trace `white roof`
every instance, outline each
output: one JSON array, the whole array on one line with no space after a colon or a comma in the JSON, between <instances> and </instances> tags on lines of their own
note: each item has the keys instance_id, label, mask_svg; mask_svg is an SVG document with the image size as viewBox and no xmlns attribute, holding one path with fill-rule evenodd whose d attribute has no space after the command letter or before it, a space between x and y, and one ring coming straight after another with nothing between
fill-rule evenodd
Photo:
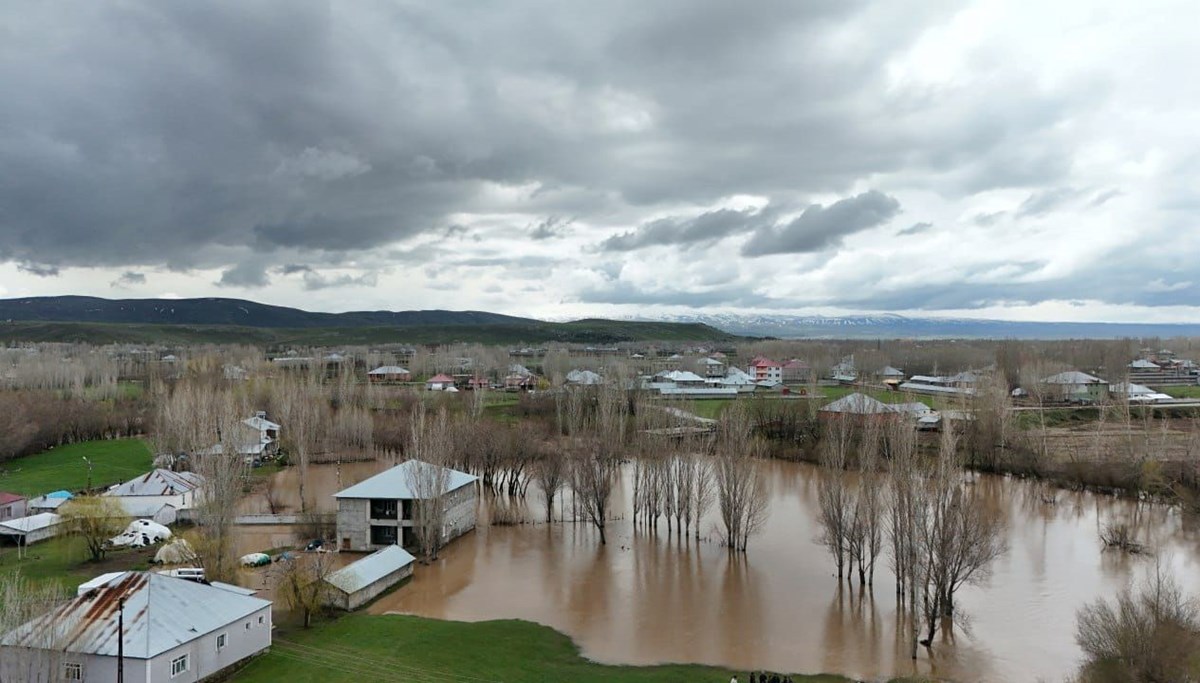
<instances>
[{"instance_id":1,"label":"white roof","mask_svg":"<svg viewBox=\"0 0 1200 683\"><path fill-rule=\"evenodd\" d=\"M898 377L903 377L904 373L900 370L894 367L889 365L884 367L879 374L883 376Z\"/></svg>"},{"instance_id":2,"label":"white roof","mask_svg":"<svg viewBox=\"0 0 1200 683\"><path fill-rule=\"evenodd\" d=\"M895 412L892 407L872 397L859 393L853 393L828 404L819 410L826 412L849 413L858 414L875 414Z\"/></svg>"},{"instance_id":3,"label":"white roof","mask_svg":"<svg viewBox=\"0 0 1200 683\"><path fill-rule=\"evenodd\" d=\"M589 370L571 370L566 376L566 381L571 383L580 384L599 384L602 380L601 376L596 373Z\"/></svg>"},{"instance_id":4,"label":"white roof","mask_svg":"<svg viewBox=\"0 0 1200 683\"><path fill-rule=\"evenodd\" d=\"M270 605L269 601L239 594L193 581L146 572L125 572L99 588L79 596L46 614L24 624L0 639L4 645L37 647L46 644L44 630L49 629L60 635L64 651L114 657L117 653L118 603L123 598L123 656L139 659L149 659L203 636L225 628Z\"/></svg>"},{"instance_id":5,"label":"white roof","mask_svg":"<svg viewBox=\"0 0 1200 683\"><path fill-rule=\"evenodd\" d=\"M104 495L124 497L151 496L171 496L185 494L203 486L205 480L203 476L192 472L175 472L165 469L156 469L128 481L108 491Z\"/></svg>"},{"instance_id":6,"label":"white roof","mask_svg":"<svg viewBox=\"0 0 1200 683\"><path fill-rule=\"evenodd\" d=\"M354 593L399 570L415 561L415 557L397 545L392 545L377 551L338 570L327 577L327 582L345 593Z\"/></svg>"},{"instance_id":7,"label":"white roof","mask_svg":"<svg viewBox=\"0 0 1200 683\"><path fill-rule=\"evenodd\" d=\"M412 499L416 497L410 487L410 475L416 475L416 468L435 466L413 459L393 467L335 494L336 498ZM448 472L446 488L447 492L472 484L478 478L472 475L445 467Z\"/></svg>"},{"instance_id":8,"label":"white roof","mask_svg":"<svg viewBox=\"0 0 1200 683\"><path fill-rule=\"evenodd\" d=\"M71 499L64 498L50 498L43 495L28 501L28 507L31 509L56 509Z\"/></svg>"},{"instance_id":9,"label":"white roof","mask_svg":"<svg viewBox=\"0 0 1200 683\"><path fill-rule=\"evenodd\" d=\"M701 359L700 363L704 365L713 366L722 366L726 364L718 360L706 357Z\"/></svg>"},{"instance_id":10,"label":"white roof","mask_svg":"<svg viewBox=\"0 0 1200 683\"><path fill-rule=\"evenodd\" d=\"M673 382L687 382L702 383L705 379L689 371L676 371L663 372L658 375Z\"/></svg>"},{"instance_id":11,"label":"white roof","mask_svg":"<svg viewBox=\"0 0 1200 683\"><path fill-rule=\"evenodd\" d=\"M410 374L408 370L400 366L392 365L381 366L370 371L367 375L393 375Z\"/></svg>"},{"instance_id":12,"label":"white roof","mask_svg":"<svg viewBox=\"0 0 1200 683\"><path fill-rule=\"evenodd\" d=\"M1045 384L1070 385L1095 384L1106 384L1108 382L1097 377L1078 371L1069 371L1053 375L1042 380Z\"/></svg>"},{"instance_id":13,"label":"white roof","mask_svg":"<svg viewBox=\"0 0 1200 683\"><path fill-rule=\"evenodd\" d=\"M1137 359L1128 364L1128 367L1132 368L1149 369L1160 370L1160 366L1146 359Z\"/></svg>"},{"instance_id":14,"label":"white roof","mask_svg":"<svg viewBox=\"0 0 1200 683\"><path fill-rule=\"evenodd\" d=\"M35 515L13 519L0 523L0 533L13 534L25 534L58 525L62 522L62 517L56 513L44 512Z\"/></svg>"},{"instance_id":15,"label":"white roof","mask_svg":"<svg viewBox=\"0 0 1200 683\"><path fill-rule=\"evenodd\" d=\"M1148 387L1134 383L1129 383L1127 387L1125 383L1119 383L1111 386L1111 390L1116 393L1124 393L1130 396L1143 396L1156 393Z\"/></svg>"},{"instance_id":16,"label":"white roof","mask_svg":"<svg viewBox=\"0 0 1200 683\"><path fill-rule=\"evenodd\" d=\"M281 429L281 425L278 424L259 416L256 416L243 420L243 424L247 425L253 429L260 431L273 430L277 430Z\"/></svg>"}]
</instances>

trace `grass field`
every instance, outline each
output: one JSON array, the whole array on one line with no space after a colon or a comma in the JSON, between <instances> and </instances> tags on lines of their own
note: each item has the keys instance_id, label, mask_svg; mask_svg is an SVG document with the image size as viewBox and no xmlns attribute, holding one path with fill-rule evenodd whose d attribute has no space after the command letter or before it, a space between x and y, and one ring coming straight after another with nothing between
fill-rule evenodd
<instances>
[{"instance_id":1,"label":"grass field","mask_svg":"<svg viewBox=\"0 0 1200 683\"><path fill-rule=\"evenodd\" d=\"M1200 386L1172 386L1163 388L1162 392L1167 394L1175 398L1193 398L1200 399Z\"/></svg>"},{"instance_id":2,"label":"grass field","mask_svg":"<svg viewBox=\"0 0 1200 683\"><path fill-rule=\"evenodd\" d=\"M151 467L153 459L148 445L140 439L119 439L82 442L63 446L37 454L0 462L0 489L28 496L35 496L61 489L74 492L86 488L88 481L88 467L83 458L88 458L93 462L92 487L106 486L125 481L147 471Z\"/></svg>"},{"instance_id":3,"label":"grass field","mask_svg":"<svg viewBox=\"0 0 1200 683\"><path fill-rule=\"evenodd\" d=\"M111 551L98 563L91 562L83 539L76 536L60 536L22 548L19 558L16 546L0 545L0 576L20 570L23 577L37 583L56 582L70 593L80 584L105 572L146 569L157 550L156 547L135 550L127 549Z\"/></svg>"},{"instance_id":4,"label":"grass field","mask_svg":"<svg viewBox=\"0 0 1200 683\"><path fill-rule=\"evenodd\" d=\"M356 614L316 625L312 630L277 634L270 653L256 660L233 678L240 683L295 683L387 681L465 681L519 683L605 683L609 682L652 683L727 683L734 672L718 668L687 665L635 667L601 665L582 658L570 638L549 628L524 621L455 622L396 615L377 616ZM844 683L847 679L837 676L793 677L797 683ZM738 680L746 680L744 671Z\"/></svg>"}]
</instances>

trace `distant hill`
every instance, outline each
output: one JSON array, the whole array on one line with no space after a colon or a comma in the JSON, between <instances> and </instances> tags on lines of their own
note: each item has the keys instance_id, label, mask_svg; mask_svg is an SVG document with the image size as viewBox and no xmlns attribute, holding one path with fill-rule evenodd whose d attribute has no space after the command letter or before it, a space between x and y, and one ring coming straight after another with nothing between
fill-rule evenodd
<instances>
[{"instance_id":1,"label":"distant hill","mask_svg":"<svg viewBox=\"0 0 1200 683\"><path fill-rule=\"evenodd\" d=\"M732 334L744 336L767 336L788 339L815 338L845 339L862 338L1054 339L1094 339L1200 337L1200 324L1029 322L960 318L909 317L893 314L842 316L755 315L735 314L684 314L657 318L670 321L707 324Z\"/></svg>"},{"instance_id":2,"label":"distant hill","mask_svg":"<svg viewBox=\"0 0 1200 683\"><path fill-rule=\"evenodd\" d=\"M235 299L216 298L171 300L161 299L115 300L88 297L66 296L0 300L0 343L25 342L151 343L233 343L268 346L301 345L323 346L396 343L426 344L461 343L509 344L558 342L586 344L606 344L635 341L702 342L734 341L735 336L703 324L654 321L623 321L592 319L569 322L551 322L477 311L373 311L338 313L317 313Z\"/></svg>"}]
</instances>

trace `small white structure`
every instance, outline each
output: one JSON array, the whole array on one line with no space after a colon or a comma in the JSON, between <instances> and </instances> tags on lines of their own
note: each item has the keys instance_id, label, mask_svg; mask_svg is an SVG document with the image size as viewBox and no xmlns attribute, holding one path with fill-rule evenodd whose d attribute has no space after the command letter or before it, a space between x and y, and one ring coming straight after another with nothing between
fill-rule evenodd
<instances>
[{"instance_id":1,"label":"small white structure","mask_svg":"<svg viewBox=\"0 0 1200 683\"><path fill-rule=\"evenodd\" d=\"M326 599L326 604L348 611L354 610L366 604L412 574L415 558L401 547L395 545L386 547L342 568L328 576L325 580L331 587Z\"/></svg>"},{"instance_id":2,"label":"small white structure","mask_svg":"<svg viewBox=\"0 0 1200 683\"><path fill-rule=\"evenodd\" d=\"M409 460L335 494L338 506L337 527L340 549L344 551L372 551L391 545L412 546L415 541L413 536L414 502L421 497L414 490L414 483L425 479L424 469L438 466L416 460ZM442 467L445 486L442 496L443 521L442 538L446 542L474 528L476 521L476 476Z\"/></svg>"},{"instance_id":3,"label":"small white structure","mask_svg":"<svg viewBox=\"0 0 1200 683\"><path fill-rule=\"evenodd\" d=\"M56 536L61 532L62 517L56 513L45 512L25 517L0 522L0 536L8 536L21 545L27 545L48 539Z\"/></svg>"},{"instance_id":4,"label":"small white structure","mask_svg":"<svg viewBox=\"0 0 1200 683\"><path fill-rule=\"evenodd\" d=\"M0 638L0 680L25 680L17 652L28 649L56 651L59 670L52 679L98 683L117 680L118 622L122 622L120 641L125 681L196 681L209 677L269 648L272 640L271 602L209 585L147 572L122 572L44 615L27 622Z\"/></svg>"},{"instance_id":5,"label":"small white structure","mask_svg":"<svg viewBox=\"0 0 1200 683\"><path fill-rule=\"evenodd\" d=\"M56 491L45 495L34 498L28 501L27 509L29 514L35 514L45 512L55 512L64 504L68 501L73 498L72 494L66 491Z\"/></svg>"},{"instance_id":6,"label":"small white structure","mask_svg":"<svg viewBox=\"0 0 1200 683\"><path fill-rule=\"evenodd\" d=\"M165 505L171 506L175 511L194 508L199 503L205 481L203 476L190 472L176 472L165 469L156 469L110 489L103 495L117 498L132 516L157 517L156 513ZM170 523L175 520L172 513L170 521L161 523Z\"/></svg>"},{"instance_id":7,"label":"small white structure","mask_svg":"<svg viewBox=\"0 0 1200 683\"><path fill-rule=\"evenodd\" d=\"M170 539L172 535L171 531L165 526L150 520L140 519L130 523L123 532L109 541L112 546L119 547L129 547L138 548L153 545Z\"/></svg>"}]
</instances>

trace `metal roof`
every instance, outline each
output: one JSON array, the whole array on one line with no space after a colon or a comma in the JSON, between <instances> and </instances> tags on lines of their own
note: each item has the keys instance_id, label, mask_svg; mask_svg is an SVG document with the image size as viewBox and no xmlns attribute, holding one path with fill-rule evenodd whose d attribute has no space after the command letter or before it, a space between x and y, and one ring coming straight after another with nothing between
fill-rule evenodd
<instances>
[{"instance_id":1,"label":"metal roof","mask_svg":"<svg viewBox=\"0 0 1200 683\"><path fill-rule=\"evenodd\" d=\"M381 366L370 371L367 375L393 375L410 374L408 370L400 366L391 365L389 366Z\"/></svg>"},{"instance_id":2,"label":"metal roof","mask_svg":"<svg viewBox=\"0 0 1200 683\"><path fill-rule=\"evenodd\" d=\"M882 376L899 377L903 377L904 373L900 370L892 366L888 365L881 369L879 374Z\"/></svg>"},{"instance_id":3,"label":"metal roof","mask_svg":"<svg viewBox=\"0 0 1200 683\"><path fill-rule=\"evenodd\" d=\"M598 384L602 382L601 376L594 372L587 370L572 370L566 376L566 381L570 383L581 384Z\"/></svg>"},{"instance_id":4,"label":"metal roof","mask_svg":"<svg viewBox=\"0 0 1200 683\"><path fill-rule=\"evenodd\" d=\"M1137 359L1128 364L1128 367L1132 368L1147 369L1160 370L1161 368L1159 365L1151 361L1144 359Z\"/></svg>"},{"instance_id":5,"label":"metal roof","mask_svg":"<svg viewBox=\"0 0 1200 683\"><path fill-rule=\"evenodd\" d=\"M0 505L4 505L15 502L25 500L25 497L18 494L2 491L0 491Z\"/></svg>"},{"instance_id":6,"label":"metal roof","mask_svg":"<svg viewBox=\"0 0 1200 683\"><path fill-rule=\"evenodd\" d=\"M281 430L281 425L280 425L260 416L255 416L244 420L241 422L250 428L258 431L277 430Z\"/></svg>"},{"instance_id":7,"label":"metal roof","mask_svg":"<svg viewBox=\"0 0 1200 683\"><path fill-rule=\"evenodd\" d=\"M877 414L895 412L892 407L872 397L859 393L853 393L826 405L819 410L826 412L849 413L858 414Z\"/></svg>"},{"instance_id":8,"label":"metal roof","mask_svg":"<svg viewBox=\"0 0 1200 683\"><path fill-rule=\"evenodd\" d=\"M62 522L62 517L56 513L44 512L35 515L13 519L0 523L0 533L9 535L16 534L25 534L55 526Z\"/></svg>"},{"instance_id":9,"label":"metal roof","mask_svg":"<svg viewBox=\"0 0 1200 683\"><path fill-rule=\"evenodd\" d=\"M157 469L128 481L108 491L105 495L125 497L150 496L171 496L185 494L203 486L205 480L203 476L192 472L175 472L165 469Z\"/></svg>"},{"instance_id":10,"label":"metal roof","mask_svg":"<svg viewBox=\"0 0 1200 683\"><path fill-rule=\"evenodd\" d=\"M123 598L124 657L150 659L180 645L224 628L270 605L269 601L236 593L189 580L145 572L126 572L99 588L85 593L46 614L27 622L0 639L0 644L12 646L43 647L49 645L68 652L109 656L117 655L118 605Z\"/></svg>"},{"instance_id":11,"label":"metal roof","mask_svg":"<svg viewBox=\"0 0 1200 683\"><path fill-rule=\"evenodd\" d=\"M1105 380L1099 378L1079 371L1069 371L1053 375L1042 380L1045 384L1071 385L1094 384L1108 384Z\"/></svg>"},{"instance_id":12,"label":"metal roof","mask_svg":"<svg viewBox=\"0 0 1200 683\"><path fill-rule=\"evenodd\" d=\"M398 545L392 545L377 551L338 570L327 577L326 582L346 593L354 593L399 570L413 563L416 558Z\"/></svg>"},{"instance_id":13,"label":"metal roof","mask_svg":"<svg viewBox=\"0 0 1200 683\"><path fill-rule=\"evenodd\" d=\"M410 479L415 476L420 476L416 468L436 467L428 463L414 459L405 462L356 484L335 494L334 498L402 499L416 499L410 485ZM445 491L449 492L473 483L477 480L476 476L445 467L448 473Z\"/></svg>"},{"instance_id":14,"label":"metal roof","mask_svg":"<svg viewBox=\"0 0 1200 683\"><path fill-rule=\"evenodd\" d=\"M428 379L426 383L451 383L455 382L453 378L443 373L440 373Z\"/></svg>"},{"instance_id":15,"label":"metal roof","mask_svg":"<svg viewBox=\"0 0 1200 683\"><path fill-rule=\"evenodd\" d=\"M28 500L27 507L30 509L57 509L62 505L66 503L70 499L60 498L54 498L43 496Z\"/></svg>"}]
</instances>

